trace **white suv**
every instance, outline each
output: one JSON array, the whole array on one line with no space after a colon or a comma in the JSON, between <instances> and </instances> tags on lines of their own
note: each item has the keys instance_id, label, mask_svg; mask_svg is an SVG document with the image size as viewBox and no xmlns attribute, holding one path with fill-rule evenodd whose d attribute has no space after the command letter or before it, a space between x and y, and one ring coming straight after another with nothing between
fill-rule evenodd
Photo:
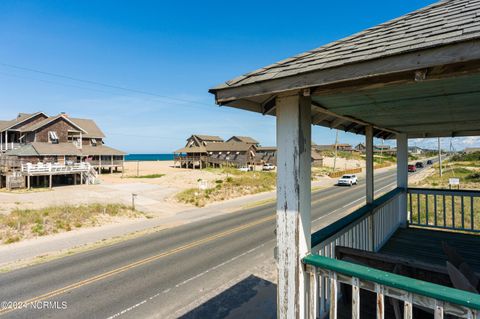
<instances>
[{"instance_id":1,"label":"white suv","mask_svg":"<svg viewBox=\"0 0 480 319\"><path fill-rule=\"evenodd\" d=\"M357 183L357 176L353 174L347 174L349 175L344 175L338 180L337 185L346 185L350 186L358 184Z\"/></svg>"}]
</instances>

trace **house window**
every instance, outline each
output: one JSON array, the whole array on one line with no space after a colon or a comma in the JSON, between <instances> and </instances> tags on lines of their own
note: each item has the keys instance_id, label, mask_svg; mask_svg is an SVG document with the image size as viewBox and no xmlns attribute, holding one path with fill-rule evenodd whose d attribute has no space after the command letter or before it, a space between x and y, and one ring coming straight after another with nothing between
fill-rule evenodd
<instances>
[{"instance_id":1,"label":"house window","mask_svg":"<svg viewBox=\"0 0 480 319\"><path fill-rule=\"evenodd\" d=\"M57 133L54 131L49 131L48 134L49 137L49 141L53 144L57 144L59 143L59 139Z\"/></svg>"},{"instance_id":2,"label":"house window","mask_svg":"<svg viewBox=\"0 0 480 319\"><path fill-rule=\"evenodd\" d=\"M93 146L97 146L97 142L96 139L91 139L91 145Z\"/></svg>"}]
</instances>

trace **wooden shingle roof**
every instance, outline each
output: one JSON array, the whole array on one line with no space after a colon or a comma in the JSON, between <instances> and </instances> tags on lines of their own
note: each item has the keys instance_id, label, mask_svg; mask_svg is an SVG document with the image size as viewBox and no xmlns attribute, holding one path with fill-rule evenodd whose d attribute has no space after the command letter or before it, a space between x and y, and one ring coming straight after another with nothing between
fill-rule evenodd
<instances>
[{"instance_id":1,"label":"wooden shingle roof","mask_svg":"<svg viewBox=\"0 0 480 319\"><path fill-rule=\"evenodd\" d=\"M18 156L96 156L100 155L111 156L111 155L118 156L126 155L125 152L103 145L94 146L88 145L83 145L81 150L72 143L63 143L55 144L43 142L34 142L22 146L16 149L7 151L5 155Z\"/></svg>"},{"instance_id":2,"label":"wooden shingle roof","mask_svg":"<svg viewBox=\"0 0 480 319\"><path fill-rule=\"evenodd\" d=\"M81 131L86 133L86 131L76 123L75 123L70 119L64 115L63 114L59 114L59 115L51 117L48 117L43 120L28 126L21 127L20 130L22 132L33 132L59 119L64 120L68 122L73 126L78 128Z\"/></svg>"},{"instance_id":3,"label":"wooden shingle roof","mask_svg":"<svg viewBox=\"0 0 480 319\"><path fill-rule=\"evenodd\" d=\"M105 134L102 131L98 126L94 120L89 119L73 118L69 117L70 120L77 125L85 130L86 132L83 136L83 137L88 138L105 138Z\"/></svg>"},{"instance_id":4,"label":"wooden shingle roof","mask_svg":"<svg viewBox=\"0 0 480 319\"><path fill-rule=\"evenodd\" d=\"M44 117L48 117L42 112L37 112L33 113L19 113L17 117L15 119L7 121L0 121L0 131L5 131L3 130L9 129L18 125L27 120L37 116L39 115L43 115Z\"/></svg>"},{"instance_id":5,"label":"wooden shingle roof","mask_svg":"<svg viewBox=\"0 0 480 319\"><path fill-rule=\"evenodd\" d=\"M408 52L480 38L480 0L447 0L438 2L400 17L365 30L348 37L328 44L262 68L231 80L210 90L213 91L296 75L302 73L316 71L359 62L376 59Z\"/></svg>"},{"instance_id":6,"label":"wooden shingle roof","mask_svg":"<svg viewBox=\"0 0 480 319\"><path fill-rule=\"evenodd\" d=\"M253 145L241 142L220 142L218 143L213 143L206 145L206 149L208 152L227 151L234 152L238 151L240 152L244 151L248 151L252 146Z\"/></svg>"},{"instance_id":7,"label":"wooden shingle roof","mask_svg":"<svg viewBox=\"0 0 480 319\"><path fill-rule=\"evenodd\" d=\"M253 138L248 136L232 136L231 138L226 141L228 142L237 139L238 141L251 144L259 144L259 142Z\"/></svg>"},{"instance_id":8,"label":"wooden shingle roof","mask_svg":"<svg viewBox=\"0 0 480 319\"><path fill-rule=\"evenodd\" d=\"M193 134L195 135L192 135L196 137L202 141L214 141L223 142L223 139L220 137L219 136L203 135Z\"/></svg>"}]
</instances>

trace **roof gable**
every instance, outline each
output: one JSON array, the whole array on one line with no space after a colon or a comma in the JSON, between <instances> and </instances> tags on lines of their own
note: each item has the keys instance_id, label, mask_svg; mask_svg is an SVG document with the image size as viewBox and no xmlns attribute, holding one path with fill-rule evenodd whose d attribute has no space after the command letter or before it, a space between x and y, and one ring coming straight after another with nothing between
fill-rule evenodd
<instances>
[{"instance_id":1,"label":"roof gable","mask_svg":"<svg viewBox=\"0 0 480 319\"><path fill-rule=\"evenodd\" d=\"M103 132L98 126L95 121L90 119L72 118L68 118L74 123L80 127L82 127L86 132L83 136L83 137L88 138L105 138L105 134Z\"/></svg>"},{"instance_id":2,"label":"roof gable","mask_svg":"<svg viewBox=\"0 0 480 319\"><path fill-rule=\"evenodd\" d=\"M17 129L22 127L21 124L27 122L27 121L39 116L46 118L48 118L48 117L45 113L41 112L38 112L34 113L19 113L17 117L17 118L14 119L9 121L1 121L0 126L0 131L5 131L3 130L11 129L16 127Z\"/></svg>"},{"instance_id":3,"label":"roof gable","mask_svg":"<svg viewBox=\"0 0 480 319\"><path fill-rule=\"evenodd\" d=\"M27 126L21 129L22 132L34 132L55 121L60 120L67 122L67 123L85 133L87 133L84 129L77 124L70 120L69 118L62 114L53 117L49 117L45 119L44 120L29 126Z\"/></svg>"},{"instance_id":4,"label":"roof gable","mask_svg":"<svg viewBox=\"0 0 480 319\"><path fill-rule=\"evenodd\" d=\"M259 142L251 137L247 136L232 136L231 138L227 140L227 142L232 141L238 140L236 141L252 144L259 144Z\"/></svg>"},{"instance_id":5,"label":"roof gable","mask_svg":"<svg viewBox=\"0 0 480 319\"><path fill-rule=\"evenodd\" d=\"M195 134L191 136L194 137L196 137L198 140L203 141L216 141L221 142L225 141L220 137L218 136L206 135L201 135Z\"/></svg>"}]
</instances>

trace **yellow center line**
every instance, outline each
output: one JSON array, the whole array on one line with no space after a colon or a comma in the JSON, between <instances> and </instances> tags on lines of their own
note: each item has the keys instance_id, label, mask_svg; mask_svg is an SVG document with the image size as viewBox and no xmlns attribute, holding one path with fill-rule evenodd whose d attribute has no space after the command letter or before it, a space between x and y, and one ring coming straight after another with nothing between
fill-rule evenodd
<instances>
[{"instance_id":1,"label":"yellow center line","mask_svg":"<svg viewBox=\"0 0 480 319\"><path fill-rule=\"evenodd\" d=\"M73 290L81 287L101 280L151 262L173 254L181 252L215 240L255 226L274 219L277 216L274 214L260 219L216 234L184 245L162 253L149 257L140 260L101 274L95 276L69 285L52 291L36 297L34 297L23 302L20 304L29 304L41 301ZM5 309L0 309L0 315L4 315L17 309Z\"/></svg>"}]
</instances>

